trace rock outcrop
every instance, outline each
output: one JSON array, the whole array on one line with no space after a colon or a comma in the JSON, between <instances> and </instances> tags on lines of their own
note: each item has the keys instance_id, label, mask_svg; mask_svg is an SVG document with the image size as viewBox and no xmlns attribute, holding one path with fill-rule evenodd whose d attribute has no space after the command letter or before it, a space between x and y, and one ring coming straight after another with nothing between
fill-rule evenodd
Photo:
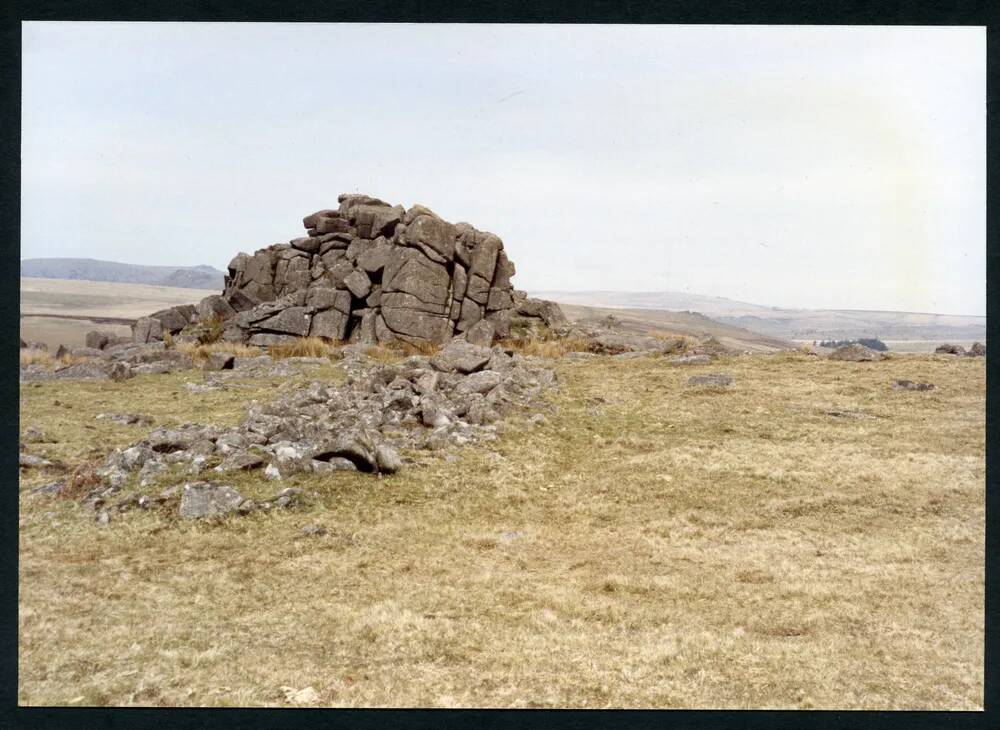
<instances>
[{"instance_id":1,"label":"rock outcrop","mask_svg":"<svg viewBox=\"0 0 1000 730\"><path fill-rule=\"evenodd\" d=\"M326 473L349 470L380 474L394 474L405 465L401 452L416 449L434 450L497 438L497 423L512 413L540 406L545 393L559 386L554 372L541 360L510 353L498 345L490 348L453 338L435 356L413 355L395 364L384 364L367 356L365 345L345 345L341 365L349 376L343 386L315 380L304 387L288 388L272 403L249 402L242 423L229 427L195 424L153 428L145 438L124 449L113 450L98 473L103 483L84 499L97 508L122 489L133 473L140 486L172 467L202 479L208 474L259 470L266 479L282 480L297 473ZM190 517L210 516L242 509L244 502L235 494L209 486L192 486L183 490L182 505L189 504ZM233 369L206 372L206 383L220 382L253 370L257 364L235 362Z\"/></svg>"},{"instance_id":2,"label":"rock outcrop","mask_svg":"<svg viewBox=\"0 0 1000 730\"><path fill-rule=\"evenodd\" d=\"M278 345L306 335L365 344L386 343L399 340L415 344L441 344L485 321L493 326L491 337L508 337L512 318L518 313L547 322L566 321L556 305L520 297L516 302L511 280L515 271L499 237L462 222L452 224L420 204L405 209L366 195L342 194L337 208L320 210L302 219L307 235L234 257L229 264L223 293L204 298L197 306L173 307L137 320L132 332L135 343L147 343L183 333L195 324L224 321L223 340L263 346Z\"/></svg>"}]
</instances>

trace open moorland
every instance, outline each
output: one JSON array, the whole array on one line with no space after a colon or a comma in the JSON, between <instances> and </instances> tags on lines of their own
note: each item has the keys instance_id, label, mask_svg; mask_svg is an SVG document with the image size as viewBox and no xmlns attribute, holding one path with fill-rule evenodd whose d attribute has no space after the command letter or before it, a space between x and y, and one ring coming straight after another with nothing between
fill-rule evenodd
<instances>
[{"instance_id":1,"label":"open moorland","mask_svg":"<svg viewBox=\"0 0 1000 730\"><path fill-rule=\"evenodd\" d=\"M839 362L798 352L720 355L710 364L675 364L664 355L560 357L551 360L559 381L537 416L512 416L499 424L496 441L405 454L411 463L393 476L346 471L296 474L282 481L309 496L300 506L209 521L179 519L176 509L133 509L102 525L76 495L32 493L68 468L133 443L151 428L95 418L106 411L140 412L158 426L237 423L251 400L266 402L287 388L312 382L343 383L343 364L334 360L286 377L234 377L226 389L198 389L209 375L194 369L122 380L22 382L20 424L45 433L24 448L54 464L21 472L18 703L28 705L175 705L979 709L983 708L985 360L941 355L895 355L877 362ZM276 491L257 471L225 474L225 482L254 498ZM734 378L729 387L689 386L688 377L723 370ZM895 378L935 383L929 391L893 390ZM142 489L153 495L173 483L164 474Z\"/></svg>"},{"instance_id":2,"label":"open moorland","mask_svg":"<svg viewBox=\"0 0 1000 730\"><path fill-rule=\"evenodd\" d=\"M206 290L163 286L96 281L37 278L20 278L20 336L22 340L44 343L53 350L60 344L78 346L83 345L86 333L91 330L98 329L124 335L130 333L129 322L155 311L180 304L192 304L205 296Z\"/></svg>"}]
</instances>

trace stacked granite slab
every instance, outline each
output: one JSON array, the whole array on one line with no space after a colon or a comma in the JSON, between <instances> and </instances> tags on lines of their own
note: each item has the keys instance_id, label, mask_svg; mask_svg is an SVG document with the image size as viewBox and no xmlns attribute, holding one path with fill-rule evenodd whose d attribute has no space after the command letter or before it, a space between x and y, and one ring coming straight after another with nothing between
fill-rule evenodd
<instances>
[{"instance_id":1,"label":"stacked granite slab","mask_svg":"<svg viewBox=\"0 0 1000 730\"><path fill-rule=\"evenodd\" d=\"M511 278L516 273L499 237L464 223L449 223L427 208L416 204L408 210L365 195L339 195L339 208L318 211L302 219L308 235L237 256L229 264L223 294L206 297L194 308L172 308L137 321L133 337L147 342L180 332L189 324L214 318L225 321L223 340L268 346L307 336L372 344L403 340L414 344L443 342L486 320L499 338L507 335L515 308Z\"/></svg>"}]
</instances>

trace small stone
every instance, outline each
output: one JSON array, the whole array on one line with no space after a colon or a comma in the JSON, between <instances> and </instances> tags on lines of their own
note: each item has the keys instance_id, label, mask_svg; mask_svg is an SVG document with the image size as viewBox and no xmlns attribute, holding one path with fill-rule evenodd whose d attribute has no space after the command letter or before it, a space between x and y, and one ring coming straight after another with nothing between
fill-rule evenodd
<instances>
[{"instance_id":1,"label":"small stone","mask_svg":"<svg viewBox=\"0 0 1000 730\"><path fill-rule=\"evenodd\" d=\"M65 488L65 482L61 480L46 484L31 490L30 494L60 494Z\"/></svg>"},{"instance_id":2,"label":"small stone","mask_svg":"<svg viewBox=\"0 0 1000 730\"><path fill-rule=\"evenodd\" d=\"M381 473L391 474L395 473L401 469L403 465L402 458L396 450L387 444L379 444L376 448L376 458L378 469Z\"/></svg>"},{"instance_id":3,"label":"small stone","mask_svg":"<svg viewBox=\"0 0 1000 730\"><path fill-rule=\"evenodd\" d=\"M935 385L931 383L924 383L903 379L899 380L894 380L891 385L892 389L902 390L900 389L920 391L926 391L934 389Z\"/></svg>"},{"instance_id":4,"label":"small stone","mask_svg":"<svg viewBox=\"0 0 1000 730\"><path fill-rule=\"evenodd\" d=\"M29 454L23 453L19 453L19 468L39 468L51 466L52 462L44 458Z\"/></svg>"},{"instance_id":5,"label":"small stone","mask_svg":"<svg viewBox=\"0 0 1000 730\"><path fill-rule=\"evenodd\" d=\"M688 379L688 385L697 386L726 387L733 384L733 378L729 374L723 373L712 373L703 375L693 376Z\"/></svg>"},{"instance_id":6,"label":"small stone","mask_svg":"<svg viewBox=\"0 0 1000 730\"><path fill-rule=\"evenodd\" d=\"M328 529L319 525L311 524L305 526L299 531L299 535L305 537L320 537L328 535Z\"/></svg>"},{"instance_id":7,"label":"small stone","mask_svg":"<svg viewBox=\"0 0 1000 730\"><path fill-rule=\"evenodd\" d=\"M670 358L669 363L676 365L705 365L711 363L711 357L708 355L689 355L687 356L679 356Z\"/></svg>"}]
</instances>

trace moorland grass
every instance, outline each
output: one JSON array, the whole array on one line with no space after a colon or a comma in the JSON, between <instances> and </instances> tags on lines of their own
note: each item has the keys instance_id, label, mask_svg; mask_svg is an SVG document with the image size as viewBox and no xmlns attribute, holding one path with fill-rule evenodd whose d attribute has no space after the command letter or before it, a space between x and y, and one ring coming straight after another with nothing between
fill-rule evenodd
<instances>
[{"instance_id":1,"label":"moorland grass","mask_svg":"<svg viewBox=\"0 0 1000 730\"><path fill-rule=\"evenodd\" d=\"M76 501L27 494L54 475L28 472L21 478L18 701L30 705L285 705L305 687L304 701L325 706L630 707L926 709L978 709L983 707L985 366L983 359L907 355L876 363L833 362L800 353L733 357L708 366L672 366L663 358L556 360L561 386L540 424L513 417L497 441L438 454L411 454L418 463L389 478L343 472L271 483L252 473L223 479L248 494L265 494L293 484L317 494L308 507L199 525L180 521L171 512L129 512L102 529ZM140 438L149 428L118 426L93 419L99 411L143 411L159 423L236 423L249 399L269 399L281 386L280 378L249 381L227 391L189 393L183 383L203 376L189 372L110 383L45 382L21 387L22 425L38 425L59 443L31 445L70 464ZM689 388L689 375L722 370L735 376L731 388ZM934 382L933 392L892 391L895 378ZM325 538L299 535L309 523L326 527ZM322 379L344 377L333 363L315 371Z\"/></svg>"}]
</instances>

